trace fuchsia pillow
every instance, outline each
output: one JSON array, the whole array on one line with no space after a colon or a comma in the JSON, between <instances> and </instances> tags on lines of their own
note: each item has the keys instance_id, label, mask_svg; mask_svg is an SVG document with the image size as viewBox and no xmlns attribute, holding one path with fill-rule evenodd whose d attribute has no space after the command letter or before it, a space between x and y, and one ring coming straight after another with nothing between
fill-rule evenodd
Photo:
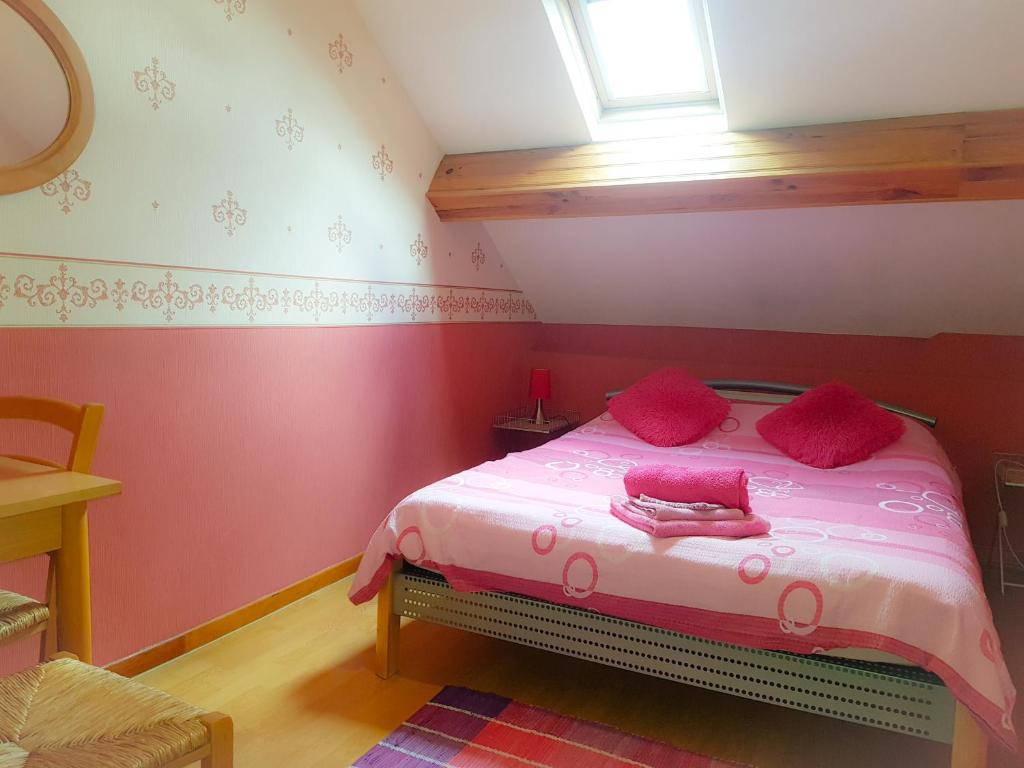
<instances>
[{"instance_id":1,"label":"fuchsia pillow","mask_svg":"<svg viewBox=\"0 0 1024 768\"><path fill-rule=\"evenodd\" d=\"M692 442L704 436L721 423L729 412L730 404L702 382L679 369L665 368L648 375L612 399L609 404L609 412L620 424L647 442L660 447L676 446Z\"/></svg>"},{"instance_id":2,"label":"fuchsia pillow","mask_svg":"<svg viewBox=\"0 0 1024 768\"><path fill-rule=\"evenodd\" d=\"M847 384L836 381L808 391L763 417L756 424L757 430L766 441L799 462L820 468L832 468L860 462L897 440L905 431L905 424L900 417L882 408Z\"/></svg>"}]
</instances>

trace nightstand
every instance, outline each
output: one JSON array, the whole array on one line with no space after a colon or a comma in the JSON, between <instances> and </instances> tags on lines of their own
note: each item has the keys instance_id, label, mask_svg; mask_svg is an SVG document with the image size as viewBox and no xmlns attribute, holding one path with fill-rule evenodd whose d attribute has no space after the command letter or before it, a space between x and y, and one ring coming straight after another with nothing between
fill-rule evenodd
<instances>
[{"instance_id":1,"label":"nightstand","mask_svg":"<svg viewBox=\"0 0 1024 768\"><path fill-rule=\"evenodd\" d=\"M578 426L580 418L577 411L562 411L549 419L543 424L535 424L530 408L519 408L501 415L494 420L493 427L498 433L500 446L504 452L516 452L538 447L551 440L561 436Z\"/></svg>"}]
</instances>

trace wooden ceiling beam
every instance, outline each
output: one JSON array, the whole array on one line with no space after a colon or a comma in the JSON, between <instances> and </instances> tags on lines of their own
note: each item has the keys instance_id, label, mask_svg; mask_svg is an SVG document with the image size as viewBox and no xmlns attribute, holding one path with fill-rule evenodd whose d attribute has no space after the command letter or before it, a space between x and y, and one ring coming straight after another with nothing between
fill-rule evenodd
<instances>
[{"instance_id":1,"label":"wooden ceiling beam","mask_svg":"<svg viewBox=\"0 0 1024 768\"><path fill-rule=\"evenodd\" d=\"M572 147L451 155L444 156L426 194L442 221L601 216L700 211L788 208L901 202L1012 199L1024 199L1024 109L900 118L825 125L588 144Z\"/></svg>"}]
</instances>

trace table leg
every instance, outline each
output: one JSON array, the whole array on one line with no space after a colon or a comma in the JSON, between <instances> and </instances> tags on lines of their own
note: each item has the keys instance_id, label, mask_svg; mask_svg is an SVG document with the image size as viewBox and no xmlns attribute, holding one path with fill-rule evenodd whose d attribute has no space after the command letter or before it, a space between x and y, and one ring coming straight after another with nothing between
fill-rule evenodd
<instances>
[{"instance_id":1,"label":"table leg","mask_svg":"<svg viewBox=\"0 0 1024 768\"><path fill-rule=\"evenodd\" d=\"M82 662L92 663L91 605L90 592L88 529L85 502L68 505L62 508L62 546L56 553L59 650L73 652Z\"/></svg>"}]
</instances>

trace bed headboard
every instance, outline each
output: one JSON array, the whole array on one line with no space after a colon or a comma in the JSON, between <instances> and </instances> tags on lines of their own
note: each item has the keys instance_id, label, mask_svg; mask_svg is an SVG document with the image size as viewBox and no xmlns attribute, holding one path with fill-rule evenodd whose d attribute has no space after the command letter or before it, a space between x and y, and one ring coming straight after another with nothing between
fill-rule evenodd
<instances>
[{"instance_id":1,"label":"bed headboard","mask_svg":"<svg viewBox=\"0 0 1024 768\"><path fill-rule=\"evenodd\" d=\"M723 379L725 380L705 380L705 384L716 390L724 397L731 400L740 400L773 403L786 403L813 387L773 382ZM876 401L879 406L891 412L914 419L932 428L936 427L937 419L922 413L884 402ZM619 394L624 390L615 390L605 393L606 401Z\"/></svg>"}]
</instances>

